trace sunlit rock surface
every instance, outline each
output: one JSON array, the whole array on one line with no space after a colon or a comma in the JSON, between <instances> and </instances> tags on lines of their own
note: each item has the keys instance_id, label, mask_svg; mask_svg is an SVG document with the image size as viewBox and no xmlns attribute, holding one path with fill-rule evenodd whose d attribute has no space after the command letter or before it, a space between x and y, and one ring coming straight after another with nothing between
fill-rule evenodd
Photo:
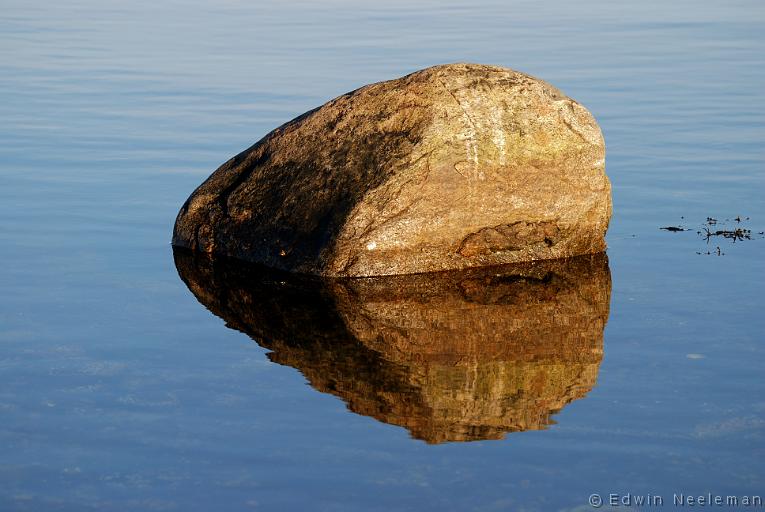
<instances>
[{"instance_id":1,"label":"sunlit rock surface","mask_svg":"<svg viewBox=\"0 0 765 512\"><path fill-rule=\"evenodd\" d=\"M542 80L506 68L471 64L452 64L428 68L395 80L372 84L343 95L275 129L250 148L223 164L190 196L177 215L172 244L202 252L239 258L284 270L327 276L365 276L405 274L567 257L603 251L612 206L609 181L605 173L605 146L599 127L587 109Z\"/></svg>"},{"instance_id":2,"label":"sunlit rock surface","mask_svg":"<svg viewBox=\"0 0 765 512\"><path fill-rule=\"evenodd\" d=\"M407 428L413 437L432 443L503 438L506 432L543 429L552 422L550 416L571 402L585 396L595 384L603 351L603 331L608 318L611 282L606 254L499 267L406 276L332 280L296 276L229 259L212 259L183 250L174 251L178 273L199 301L231 327L242 331L268 350L271 361L297 368L317 390L341 397L351 411Z\"/></svg>"}]
</instances>

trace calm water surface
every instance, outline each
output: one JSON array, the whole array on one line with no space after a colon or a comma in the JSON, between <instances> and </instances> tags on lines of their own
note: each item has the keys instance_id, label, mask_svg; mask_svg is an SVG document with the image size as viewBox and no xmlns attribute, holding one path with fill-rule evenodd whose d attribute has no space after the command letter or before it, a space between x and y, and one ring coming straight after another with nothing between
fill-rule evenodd
<instances>
[{"instance_id":1,"label":"calm water surface","mask_svg":"<svg viewBox=\"0 0 765 512\"><path fill-rule=\"evenodd\" d=\"M3 0L0 20L0 510L20 510L585 510L591 493L674 494L765 495L764 251L765 207L765 4L757 0L728 1L564 2L294 2L287 4L202 0L189 2L43 1ZM466 60L508 66L548 80L591 109L604 130L615 205L606 260L519 276L463 276L440 282L375 282L331 289L258 275L234 265L213 267L171 251L169 240L176 212L189 193L218 165L283 122L361 84L396 77L431 64ZM703 240L694 231L671 233L657 229L672 224L699 229L709 215L731 228L739 214L754 240ZM413 342L439 339L437 351L394 351L388 341ZM551 321L547 309L566 312L567 322ZM461 367L456 354L476 364Z\"/></svg>"}]
</instances>

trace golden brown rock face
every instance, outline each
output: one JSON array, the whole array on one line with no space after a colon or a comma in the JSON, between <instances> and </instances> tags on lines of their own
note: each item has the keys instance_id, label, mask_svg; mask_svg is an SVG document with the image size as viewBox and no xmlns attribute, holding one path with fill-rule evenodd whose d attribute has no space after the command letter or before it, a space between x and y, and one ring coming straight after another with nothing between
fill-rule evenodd
<instances>
[{"instance_id":1,"label":"golden brown rock face","mask_svg":"<svg viewBox=\"0 0 765 512\"><path fill-rule=\"evenodd\" d=\"M405 274L567 257L604 251L604 237L611 214L610 185L604 171L605 146L598 124L584 107L545 82L510 69L472 64L453 64L429 68L395 80L368 85L337 98L281 126L219 168L189 198L177 216L173 237L173 245L260 263L282 270L329 276L363 276Z\"/></svg>"},{"instance_id":2,"label":"golden brown rock face","mask_svg":"<svg viewBox=\"0 0 765 512\"><path fill-rule=\"evenodd\" d=\"M329 280L278 273L234 260L212 259L183 250L175 250L176 265L182 279L202 304L226 321L227 326L238 329L271 351L270 360L299 369L314 388L343 398L351 411L407 428L413 437L432 443L502 438L506 432L543 429L552 422L550 416L572 401L583 397L595 384L603 351L603 331L609 314L610 274L605 254L531 263L420 275Z\"/></svg>"}]
</instances>

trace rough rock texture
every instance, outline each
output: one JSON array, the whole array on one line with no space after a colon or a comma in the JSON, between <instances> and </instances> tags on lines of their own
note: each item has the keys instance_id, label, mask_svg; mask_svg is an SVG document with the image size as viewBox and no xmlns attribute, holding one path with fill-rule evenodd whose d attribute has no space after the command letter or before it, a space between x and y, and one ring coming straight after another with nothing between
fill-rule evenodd
<instances>
[{"instance_id":1,"label":"rough rock texture","mask_svg":"<svg viewBox=\"0 0 765 512\"><path fill-rule=\"evenodd\" d=\"M242 331L270 350L270 360L299 369L315 389L343 398L351 411L407 428L413 436L431 443L502 438L508 432L546 428L552 421L550 416L572 401L583 397L595 384L603 351L603 330L608 318L611 281L605 254L558 260L438 273L358 279L321 280L270 271L237 260L202 257L189 251L175 250L176 265L183 280L201 303L226 321L227 326Z\"/></svg>"},{"instance_id":2,"label":"rough rock texture","mask_svg":"<svg viewBox=\"0 0 765 512\"><path fill-rule=\"evenodd\" d=\"M219 168L190 197L179 212L173 235L173 245L260 263L279 269L330 276L363 276L413 273L566 257L604 251L604 236L611 214L610 185L604 171L605 144L595 120L585 108L545 82L510 69L472 64L453 64L429 68L395 80L368 85L337 98L281 126Z\"/></svg>"}]
</instances>

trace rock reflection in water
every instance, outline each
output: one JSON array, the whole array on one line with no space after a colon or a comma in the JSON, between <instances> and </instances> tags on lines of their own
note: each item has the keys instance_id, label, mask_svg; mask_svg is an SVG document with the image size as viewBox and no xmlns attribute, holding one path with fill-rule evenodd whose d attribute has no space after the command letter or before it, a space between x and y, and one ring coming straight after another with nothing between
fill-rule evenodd
<instances>
[{"instance_id":1,"label":"rock reflection in water","mask_svg":"<svg viewBox=\"0 0 765 512\"><path fill-rule=\"evenodd\" d=\"M595 384L603 351L603 332L608 317L611 282L606 255L602 254L553 261L443 273L344 280L324 280L279 273L232 260L214 260L176 248L175 260L180 276L201 303L235 329L244 332L269 351L271 361L298 369L315 389L341 397L351 411L407 428L413 437L432 443L503 438L506 432L543 429L553 421L549 417L574 400L584 397Z\"/></svg>"}]
</instances>

